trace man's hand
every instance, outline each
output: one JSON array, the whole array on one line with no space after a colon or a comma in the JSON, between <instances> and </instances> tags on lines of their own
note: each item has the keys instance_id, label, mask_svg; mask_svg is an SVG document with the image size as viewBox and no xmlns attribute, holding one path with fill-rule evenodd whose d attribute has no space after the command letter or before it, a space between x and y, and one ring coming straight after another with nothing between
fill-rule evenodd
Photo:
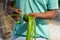
<instances>
[{"instance_id":1,"label":"man's hand","mask_svg":"<svg viewBox=\"0 0 60 40\"><path fill-rule=\"evenodd\" d=\"M9 6L8 9L9 11L14 12L10 15L12 16L14 20L18 20L22 14L22 11L19 9L14 9L13 7Z\"/></svg>"},{"instance_id":2,"label":"man's hand","mask_svg":"<svg viewBox=\"0 0 60 40\"><path fill-rule=\"evenodd\" d=\"M20 17L22 13L23 12L19 9L14 9L13 5L14 7L14 2L9 1L7 5L8 6L8 10L12 13L11 16L12 16L14 20L18 20Z\"/></svg>"},{"instance_id":3,"label":"man's hand","mask_svg":"<svg viewBox=\"0 0 60 40\"><path fill-rule=\"evenodd\" d=\"M29 15L35 18L37 18L38 14L39 13L30 13Z\"/></svg>"},{"instance_id":4,"label":"man's hand","mask_svg":"<svg viewBox=\"0 0 60 40\"><path fill-rule=\"evenodd\" d=\"M37 14L35 13L31 13L29 14L25 14L23 18L24 20L24 21L28 22L28 16L31 16L35 18L37 17Z\"/></svg>"},{"instance_id":5,"label":"man's hand","mask_svg":"<svg viewBox=\"0 0 60 40\"><path fill-rule=\"evenodd\" d=\"M15 9L15 12L20 15L21 15L22 11L23 10L17 9Z\"/></svg>"},{"instance_id":6,"label":"man's hand","mask_svg":"<svg viewBox=\"0 0 60 40\"><path fill-rule=\"evenodd\" d=\"M56 17L56 10L51 10L46 12L34 13L34 12L27 15L30 15L35 18L39 18L48 19L52 19Z\"/></svg>"},{"instance_id":7,"label":"man's hand","mask_svg":"<svg viewBox=\"0 0 60 40\"><path fill-rule=\"evenodd\" d=\"M13 12L13 17L15 20L19 20L21 15L22 15L22 11L18 9L15 9L14 14Z\"/></svg>"}]
</instances>

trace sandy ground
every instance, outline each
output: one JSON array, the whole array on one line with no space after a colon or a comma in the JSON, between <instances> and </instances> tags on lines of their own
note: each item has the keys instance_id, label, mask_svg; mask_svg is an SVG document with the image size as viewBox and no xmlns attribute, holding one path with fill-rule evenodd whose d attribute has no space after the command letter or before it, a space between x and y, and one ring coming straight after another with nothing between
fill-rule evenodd
<instances>
[{"instance_id":1,"label":"sandy ground","mask_svg":"<svg viewBox=\"0 0 60 40\"><path fill-rule=\"evenodd\" d=\"M60 25L54 24L50 23L52 24L49 24L50 34L50 40L60 40ZM56 23L56 22L55 21L55 23Z\"/></svg>"}]
</instances>

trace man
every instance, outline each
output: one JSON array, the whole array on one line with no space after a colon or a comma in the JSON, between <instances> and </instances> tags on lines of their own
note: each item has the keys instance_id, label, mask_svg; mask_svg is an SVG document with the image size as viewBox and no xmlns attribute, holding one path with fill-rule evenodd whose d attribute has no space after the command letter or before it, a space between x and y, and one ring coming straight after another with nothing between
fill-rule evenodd
<instances>
[{"instance_id":1,"label":"man","mask_svg":"<svg viewBox=\"0 0 60 40\"><path fill-rule=\"evenodd\" d=\"M49 38L49 32L48 27L48 23L46 19L51 19L56 17L56 9L58 9L58 0L18 0L14 1L16 2L16 7L15 11L11 4L12 3L14 3L13 0L9 2L8 5L9 10L17 13L18 14L22 15L21 17L18 17L18 16L14 18L17 20L20 18L20 21L24 23L20 24L16 24L15 22L15 24L14 28L15 26L13 34L11 38L11 40L25 40L26 38L26 34L27 26L28 22L26 22L23 20L23 16L25 14L27 14L33 16L36 20L36 40L48 40ZM22 11L19 11L20 10Z\"/></svg>"}]
</instances>

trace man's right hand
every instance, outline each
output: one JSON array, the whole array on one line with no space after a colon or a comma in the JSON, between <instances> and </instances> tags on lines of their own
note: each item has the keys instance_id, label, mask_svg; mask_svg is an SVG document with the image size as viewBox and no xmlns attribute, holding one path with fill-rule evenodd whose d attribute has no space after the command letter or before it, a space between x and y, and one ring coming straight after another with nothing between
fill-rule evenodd
<instances>
[{"instance_id":1,"label":"man's right hand","mask_svg":"<svg viewBox=\"0 0 60 40\"><path fill-rule=\"evenodd\" d=\"M22 11L19 9L15 9L13 15L14 20L19 20L21 15L22 15Z\"/></svg>"},{"instance_id":2,"label":"man's right hand","mask_svg":"<svg viewBox=\"0 0 60 40\"><path fill-rule=\"evenodd\" d=\"M8 10L12 13L11 17L12 16L14 20L19 20L20 16L22 15L22 11L19 9L14 9L12 4L14 3L8 2L7 7L8 5Z\"/></svg>"}]
</instances>

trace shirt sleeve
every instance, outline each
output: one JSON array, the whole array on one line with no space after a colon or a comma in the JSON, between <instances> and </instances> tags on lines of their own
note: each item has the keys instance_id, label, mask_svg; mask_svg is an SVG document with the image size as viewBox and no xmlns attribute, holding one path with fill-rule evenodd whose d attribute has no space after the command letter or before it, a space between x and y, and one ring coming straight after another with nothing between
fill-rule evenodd
<instances>
[{"instance_id":1,"label":"shirt sleeve","mask_svg":"<svg viewBox=\"0 0 60 40\"><path fill-rule=\"evenodd\" d=\"M58 0L48 0L47 7L47 9L58 9Z\"/></svg>"}]
</instances>

